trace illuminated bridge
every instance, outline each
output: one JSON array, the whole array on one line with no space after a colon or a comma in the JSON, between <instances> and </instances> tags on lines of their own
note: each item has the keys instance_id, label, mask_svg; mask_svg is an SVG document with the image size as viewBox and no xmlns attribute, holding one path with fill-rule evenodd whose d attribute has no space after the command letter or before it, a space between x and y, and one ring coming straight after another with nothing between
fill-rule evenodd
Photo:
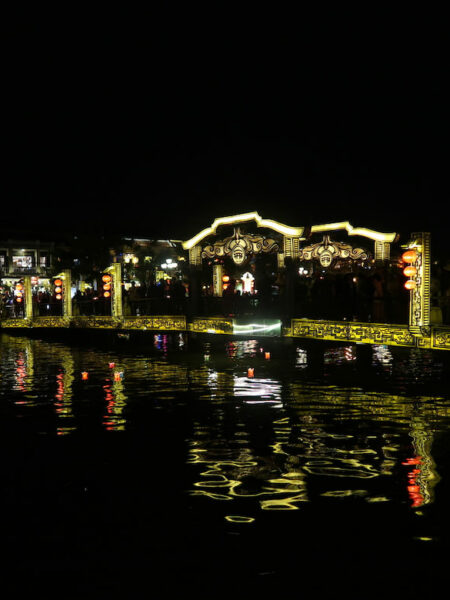
<instances>
[{"instance_id":1,"label":"illuminated bridge","mask_svg":"<svg viewBox=\"0 0 450 600\"><path fill-rule=\"evenodd\" d=\"M435 307L431 307L431 265L430 234L425 232L414 233L405 241L396 232L384 233L353 226L348 222L318 225L308 228L287 226L253 212L218 219L181 245L189 257L189 297L178 302L166 302L165 306L174 310L152 314L152 301L147 308L128 315L124 310L122 264L117 262L105 269L103 275L103 314L80 315L72 297L72 276L69 269L56 276L60 315L36 316L33 305L33 288L30 276L24 276L16 294L20 310L0 320L0 328L7 330L45 329L53 328L73 330L109 330L125 336L134 331L163 332L186 332L215 335L287 337L450 350L450 325L444 325ZM390 313L384 309L381 286L391 287ZM372 287L369 301L367 291L368 281ZM348 237L357 241L357 245L350 245ZM395 287L402 277L401 290ZM248 225L253 226L254 232L247 232ZM246 310L235 309L246 305Z\"/></svg>"}]
</instances>

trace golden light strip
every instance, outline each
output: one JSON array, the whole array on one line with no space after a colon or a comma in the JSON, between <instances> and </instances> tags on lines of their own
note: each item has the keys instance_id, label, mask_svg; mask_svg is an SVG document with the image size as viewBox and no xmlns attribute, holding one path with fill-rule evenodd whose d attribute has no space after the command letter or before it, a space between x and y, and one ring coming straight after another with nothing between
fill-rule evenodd
<instances>
[{"instance_id":1,"label":"golden light strip","mask_svg":"<svg viewBox=\"0 0 450 600\"><path fill-rule=\"evenodd\" d=\"M376 241L393 242L397 235L395 232L391 233L383 233L365 228L356 228L351 225L349 221L343 222L311 226L311 232L335 231L345 229L348 233L348 235L360 235Z\"/></svg>"},{"instance_id":2,"label":"golden light strip","mask_svg":"<svg viewBox=\"0 0 450 600\"><path fill-rule=\"evenodd\" d=\"M252 212L226 217L216 218L211 226L203 230L189 240L183 242L183 248L186 250L190 249L196 245L202 240L209 235L216 232L216 229L221 225L227 225L240 223L252 220L256 222L258 227L266 227L287 236L301 236L304 231L304 227L290 227L282 224L270 219L264 219L256 212Z\"/></svg>"}]
</instances>

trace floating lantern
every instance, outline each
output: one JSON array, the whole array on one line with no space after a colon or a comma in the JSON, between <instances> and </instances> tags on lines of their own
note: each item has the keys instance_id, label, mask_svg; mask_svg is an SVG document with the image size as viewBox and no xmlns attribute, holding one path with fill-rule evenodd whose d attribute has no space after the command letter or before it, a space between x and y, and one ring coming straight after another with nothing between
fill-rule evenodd
<instances>
[{"instance_id":1,"label":"floating lantern","mask_svg":"<svg viewBox=\"0 0 450 600\"><path fill-rule=\"evenodd\" d=\"M54 285L57 286L62 286L62 281L61 279L57 279L54 281Z\"/></svg>"},{"instance_id":2,"label":"floating lantern","mask_svg":"<svg viewBox=\"0 0 450 600\"><path fill-rule=\"evenodd\" d=\"M270 352L265 352L265 359L268 360L270 359Z\"/></svg>"},{"instance_id":3,"label":"floating lantern","mask_svg":"<svg viewBox=\"0 0 450 600\"><path fill-rule=\"evenodd\" d=\"M82 379L83 380L88 380L88 372L83 372L81 373Z\"/></svg>"},{"instance_id":4,"label":"floating lantern","mask_svg":"<svg viewBox=\"0 0 450 600\"><path fill-rule=\"evenodd\" d=\"M248 370L247 374L248 378L253 378L254 376L254 368L248 368Z\"/></svg>"},{"instance_id":5,"label":"floating lantern","mask_svg":"<svg viewBox=\"0 0 450 600\"><path fill-rule=\"evenodd\" d=\"M414 266L410 265L403 270L403 274L408 277L412 277L416 275L417 274L417 270Z\"/></svg>"},{"instance_id":6,"label":"floating lantern","mask_svg":"<svg viewBox=\"0 0 450 600\"><path fill-rule=\"evenodd\" d=\"M108 283L111 282L111 278L112 279L110 275L109 275L106 274L102 276L102 280L104 283Z\"/></svg>"},{"instance_id":7,"label":"floating lantern","mask_svg":"<svg viewBox=\"0 0 450 600\"><path fill-rule=\"evenodd\" d=\"M415 262L417 259L418 255L416 251L412 249L411 249L409 250L408 250L402 254L402 259L404 262L411 263Z\"/></svg>"},{"instance_id":8,"label":"floating lantern","mask_svg":"<svg viewBox=\"0 0 450 600\"><path fill-rule=\"evenodd\" d=\"M416 282L412 280L409 280L404 283L404 287L409 290L412 290L416 288Z\"/></svg>"}]
</instances>

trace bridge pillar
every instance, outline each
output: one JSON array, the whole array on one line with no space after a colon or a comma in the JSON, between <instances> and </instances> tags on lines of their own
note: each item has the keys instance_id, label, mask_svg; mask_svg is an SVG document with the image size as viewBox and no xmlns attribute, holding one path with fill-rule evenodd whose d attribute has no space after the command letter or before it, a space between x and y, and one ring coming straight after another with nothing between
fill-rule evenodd
<instances>
[{"instance_id":1,"label":"bridge pillar","mask_svg":"<svg viewBox=\"0 0 450 600\"><path fill-rule=\"evenodd\" d=\"M110 274L112 279L111 292L111 317L123 318L122 290L122 264L118 262L114 263L103 272Z\"/></svg>"},{"instance_id":2,"label":"bridge pillar","mask_svg":"<svg viewBox=\"0 0 450 600\"><path fill-rule=\"evenodd\" d=\"M27 274L24 278L24 294L25 314L25 318L30 319L33 317L32 291L31 280L31 276Z\"/></svg>"},{"instance_id":3,"label":"bridge pillar","mask_svg":"<svg viewBox=\"0 0 450 600\"><path fill-rule=\"evenodd\" d=\"M62 272L63 286L63 317L72 317L72 309L71 286L71 269L67 269Z\"/></svg>"},{"instance_id":4,"label":"bridge pillar","mask_svg":"<svg viewBox=\"0 0 450 600\"><path fill-rule=\"evenodd\" d=\"M421 335L429 335L429 331L431 320L431 311L430 307L431 301L431 262L430 233L426 232L412 233L409 248L416 250L418 257L414 265L418 271L414 278L416 282L416 287L410 291L409 325L412 332Z\"/></svg>"}]
</instances>

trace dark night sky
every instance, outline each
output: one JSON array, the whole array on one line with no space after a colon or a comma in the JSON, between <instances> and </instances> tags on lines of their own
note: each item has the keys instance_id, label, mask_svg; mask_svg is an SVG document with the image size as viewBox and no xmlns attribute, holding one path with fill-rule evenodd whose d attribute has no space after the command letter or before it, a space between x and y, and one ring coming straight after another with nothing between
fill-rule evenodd
<instances>
[{"instance_id":1,"label":"dark night sky","mask_svg":"<svg viewBox=\"0 0 450 600\"><path fill-rule=\"evenodd\" d=\"M389 231L431 230L435 244L442 247L445 233L442 212L447 202L447 102L443 95L446 78L444 35L420 24L406 30L361 27L357 33L319 26L313 32L304 24L296 30L253 28L259 32L210 29L209 35L152 22L151 26L72 27L68 30L16 24L7 31L5 48L3 134L5 152L0 233L25 230L37 237L47 230L102 231L186 239L217 217L256 209L263 216L294 225L349 220L354 224ZM425 202L426 213L415 209L419 202Z\"/></svg>"}]
</instances>

